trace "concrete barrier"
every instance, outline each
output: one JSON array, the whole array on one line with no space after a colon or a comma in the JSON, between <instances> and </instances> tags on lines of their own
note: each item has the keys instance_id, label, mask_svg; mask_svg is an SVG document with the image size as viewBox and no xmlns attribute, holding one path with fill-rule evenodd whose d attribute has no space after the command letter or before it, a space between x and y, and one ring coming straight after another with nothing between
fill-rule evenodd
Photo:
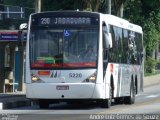
<instances>
[{"instance_id":1,"label":"concrete barrier","mask_svg":"<svg viewBox=\"0 0 160 120\"><path fill-rule=\"evenodd\" d=\"M156 75L144 77L144 87L152 86L153 85L160 84L160 74L158 74Z\"/></svg>"}]
</instances>

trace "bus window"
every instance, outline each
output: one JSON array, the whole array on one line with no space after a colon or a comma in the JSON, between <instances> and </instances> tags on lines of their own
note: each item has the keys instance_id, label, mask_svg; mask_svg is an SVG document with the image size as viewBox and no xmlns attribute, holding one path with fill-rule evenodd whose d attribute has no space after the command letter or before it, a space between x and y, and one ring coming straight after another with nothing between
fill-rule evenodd
<instances>
[{"instance_id":1,"label":"bus window","mask_svg":"<svg viewBox=\"0 0 160 120\"><path fill-rule=\"evenodd\" d=\"M83 67L96 67L98 46L98 30L97 28L93 28L73 29L46 29L42 29L38 28L40 29L32 29L31 33L33 37L31 39L32 45L30 44L32 48L31 49L32 53L31 54L31 61L32 67L51 68L62 68Z\"/></svg>"}]
</instances>

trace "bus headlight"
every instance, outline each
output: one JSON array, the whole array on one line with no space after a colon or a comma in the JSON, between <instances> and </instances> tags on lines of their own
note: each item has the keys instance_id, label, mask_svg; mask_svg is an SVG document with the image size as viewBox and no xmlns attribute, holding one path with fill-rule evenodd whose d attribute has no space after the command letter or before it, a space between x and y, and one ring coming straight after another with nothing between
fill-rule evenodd
<instances>
[{"instance_id":1,"label":"bus headlight","mask_svg":"<svg viewBox=\"0 0 160 120\"><path fill-rule=\"evenodd\" d=\"M31 78L32 82L43 82L39 77L33 74L32 73Z\"/></svg>"},{"instance_id":2,"label":"bus headlight","mask_svg":"<svg viewBox=\"0 0 160 120\"><path fill-rule=\"evenodd\" d=\"M93 74L83 81L83 82L94 83L96 82L96 73Z\"/></svg>"}]
</instances>

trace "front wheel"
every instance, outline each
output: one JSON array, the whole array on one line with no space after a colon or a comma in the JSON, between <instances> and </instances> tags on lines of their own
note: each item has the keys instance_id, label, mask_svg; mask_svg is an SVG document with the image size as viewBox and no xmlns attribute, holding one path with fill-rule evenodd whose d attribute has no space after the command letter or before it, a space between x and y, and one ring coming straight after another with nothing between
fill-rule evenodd
<instances>
[{"instance_id":1,"label":"front wheel","mask_svg":"<svg viewBox=\"0 0 160 120\"><path fill-rule=\"evenodd\" d=\"M124 102L124 98L122 97L117 97L119 98L114 98L114 103L117 104L123 104Z\"/></svg>"},{"instance_id":2,"label":"front wheel","mask_svg":"<svg viewBox=\"0 0 160 120\"><path fill-rule=\"evenodd\" d=\"M102 100L101 103L100 103L102 108L110 108L111 107L112 99L112 87L110 87L109 98L107 99Z\"/></svg>"}]
</instances>

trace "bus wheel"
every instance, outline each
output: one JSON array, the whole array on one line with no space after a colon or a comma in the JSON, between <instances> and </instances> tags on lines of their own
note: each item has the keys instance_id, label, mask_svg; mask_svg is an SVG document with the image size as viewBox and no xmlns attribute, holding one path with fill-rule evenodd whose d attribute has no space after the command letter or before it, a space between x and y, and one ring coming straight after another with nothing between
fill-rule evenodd
<instances>
[{"instance_id":1,"label":"bus wheel","mask_svg":"<svg viewBox=\"0 0 160 120\"><path fill-rule=\"evenodd\" d=\"M101 103L101 107L104 108L110 108L111 107L112 99L112 87L110 87L109 98L107 99L102 100Z\"/></svg>"},{"instance_id":2,"label":"bus wheel","mask_svg":"<svg viewBox=\"0 0 160 120\"><path fill-rule=\"evenodd\" d=\"M46 100L41 100L43 99L39 100L39 106L41 109L45 109L49 108L49 102Z\"/></svg>"},{"instance_id":3,"label":"bus wheel","mask_svg":"<svg viewBox=\"0 0 160 120\"><path fill-rule=\"evenodd\" d=\"M119 98L114 98L114 103L117 104L123 104L124 102L124 98L122 97L117 97Z\"/></svg>"},{"instance_id":4,"label":"bus wheel","mask_svg":"<svg viewBox=\"0 0 160 120\"><path fill-rule=\"evenodd\" d=\"M136 93L135 88L135 84L134 86L133 81L130 88L130 96L124 97L124 102L127 104L134 104L135 102L135 93L136 95L135 91Z\"/></svg>"}]
</instances>

